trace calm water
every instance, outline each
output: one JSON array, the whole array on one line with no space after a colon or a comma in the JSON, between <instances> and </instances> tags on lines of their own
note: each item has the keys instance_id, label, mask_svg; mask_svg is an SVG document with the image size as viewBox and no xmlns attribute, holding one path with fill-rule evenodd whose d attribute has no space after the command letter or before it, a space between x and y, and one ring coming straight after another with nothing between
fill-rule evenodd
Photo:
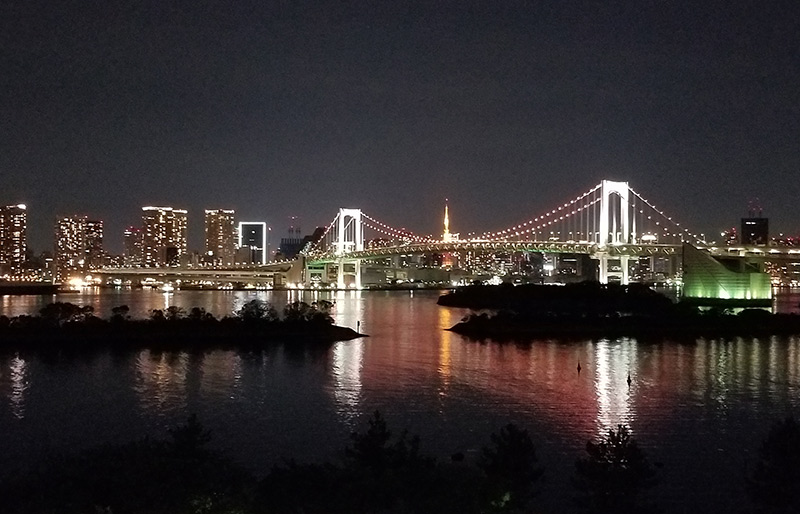
<instances>
[{"instance_id":1,"label":"calm water","mask_svg":"<svg viewBox=\"0 0 800 514\"><path fill-rule=\"evenodd\" d=\"M228 314L253 297L282 305L291 300L334 299L336 324L360 328L372 337L336 344L329 350L291 349L280 345L260 353L217 352L139 353L44 360L22 354L0 354L0 464L5 470L28 464L49 452L80 449L104 442L124 442L147 435L164 436L166 427L182 422L194 411L213 432L215 446L254 469L263 469L289 455L307 461L338 457L351 430L362 430L371 412L380 408L396 432L405 427L421 436L424 449L444 457L461 450L471 457L488 439L489 434L510 421L530 429L548 476L539 499L545 512L569 512L572 508L569 476L588 439L619 423L628 424L653 461L663 462L662 481L652 495L667 512L733 511L744 501L742 485L745 467L774 419L790 414L800 416L800 338L700 340L690 343L627 340L546 340L514 345L471 342L443 330L457 322L466 311L437 307L438 292L269 293L180 291L170 295L146 291L103 291L60 296L59 300L94 305L97 314L107 317L112 307L127 304L135 317L145 317L153 308L202 306L216 315ZM0 297L0 314L13 315L36 311L53 298ZM780 310L797 310L800 295L781 296Z\"/></svg>"}]
</instances>

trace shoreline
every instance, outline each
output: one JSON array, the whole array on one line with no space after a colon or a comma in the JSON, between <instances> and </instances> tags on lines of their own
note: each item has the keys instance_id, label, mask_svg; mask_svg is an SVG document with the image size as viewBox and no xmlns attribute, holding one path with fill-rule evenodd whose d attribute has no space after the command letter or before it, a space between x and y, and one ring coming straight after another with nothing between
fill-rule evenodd
<instances>
[{"instance_id":1,"label":"shoreline","mask_svg":"<svg viewBox=\"0 0 800 514\"><path fill-rule=\"evenodd\" d=\"M643 318L609 318L592 320L568 318L554 318L523 321L497 319L493 317L481 318L476 315L445 330L450 331L474 340L494 339L499 340L515 340L539 337L622 337L649 338L724 337L744 337L800 335L800 316L788 314L772 318L754 319L748 315L743 316L723 315L718 317L674 318L653 319Z\"/></svg>"},{"instance_id":2,"label":"shoreline","mask_svg":"<svg viewBox=\"0 0 800 514\"><path fill-rule=\"evenodd\" d=\"M280 322L272 326L264 325L233 324L220 321L214 322L168 321L155 323L146 320L117 323L109 322L93 323L91 327L80 323L72 323L62 327L42 328L0 328L0 351L41 351L76 352L102 350L135 350L148 349L162 351L188 351L235 350L256 351L286 344L298 347L327 347L335 343L370 336L356 332L351 328L334 325L320 326L281 326Z\"/></svg>"},{"instance_id":3,"label":"shoreline","mask_svg":"<svg viewBox=\"0 0 800 514\"><path fill-rule=\"evenodd\" d=\"M552 336L591 337L708 337L800 335L800 315L779 313L775 314L759 308L750 308L733 315L726 306L716 306L704 311L687 302L674 303L663 295L641 285L619 286L586 282L562 287L544 286L471 286L440 297L437 303L441 306L467 308L474 312L448 330L473 339L495 339L506 340ZM478 314L476 310L489 311Z\"/></svg>"}]
</instances>

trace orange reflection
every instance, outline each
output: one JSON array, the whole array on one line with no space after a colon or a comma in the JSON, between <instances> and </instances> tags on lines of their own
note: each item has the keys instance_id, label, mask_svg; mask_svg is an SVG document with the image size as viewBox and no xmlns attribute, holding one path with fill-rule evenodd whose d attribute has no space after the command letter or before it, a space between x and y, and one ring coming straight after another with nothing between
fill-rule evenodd
<instances>
[{"instance_id":1,"label":"orange reflection","mask_svg":"<svg viewBox=\"0 0 800 514\"><path fill-rule=\"evenodd\" d=\"M354 424L360 411L361 393L362 386L361 378L364 338L351 341L337 343L333 348L333 356L332 371L334 382L333 395L337 405L337 410L346 424Z\"/></svg>"},{"instance_id":2,"label":"orange reflection","mask_svg":"<svg viewBox=\"0 0 800 514\"><path fill-rule=\"evenodd\" d=\"M446 395L448 389L450 384L451 362L451 358L450 351L452 334L448 332L442 331L439 343L438 373L441 380L440 395ZM452 315L448 310L444 309L438 309L439 327L446 327L451 321Z\"/></svg>"}]
</instances>

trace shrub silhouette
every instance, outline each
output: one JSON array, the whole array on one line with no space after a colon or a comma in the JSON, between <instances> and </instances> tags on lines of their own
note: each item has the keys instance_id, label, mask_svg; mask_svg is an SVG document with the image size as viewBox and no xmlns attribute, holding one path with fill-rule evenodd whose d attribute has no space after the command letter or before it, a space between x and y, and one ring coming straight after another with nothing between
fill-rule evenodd
<instances>
[{"instance_id":1,"label":"shrub silhouette","mask_svg":"<svg viewBox=\"0 0 800 514\"><path fill-rule=\"evenodd\" d=\"M800 499L797 489L800 484L800 424L791 416L773 424L767 436L763 441L758 453L758 459L752 472L747 479L748 493L761 512L778 513L800 512Z\"/></svg>"},{"instance_id":2,"label":"shrub silhouette","mask_svg":"<svg viewBox=\"0 0 800 514\"><path fill-rule=\"evenodd\" d=\"M254 299L247 302L236 312L236 316L240 319L247 322L260 321L266 321L270 322L278 320L278 315L276 309L269 303L258 299Z\"/></svg>"},{"instance_id":3,"label":"shrub silhouette","mask_svg":"<svg viewBox=\"0 0 800 514\"><path fill-rule=\"evenodd\" d=\"M537 458L534 445L527 431L509 423L496 434L491 435L492 445L483 448L477 465L485 475L485 496L491 510L498 511L505 511L524 507L533 494L533 487L544 471L537 465Z\"/></svg>"},{"instance_id":4,"label":"shrub silhouette","mask_svg":"<svg viewBox=\"0 0 800 514\"><path fill-rule=\"evenodd\" d=\"M248 491L254 481L250 475L231 461L203 447L210 437L195 416L191 416L186 424L169 431L173 440L144 439L120 445L108 445L85 451L73 456L51 456L45 464L33 468L26 474L6 477L0 484L0 495L3 499L2 511L12 513L46 513L81 514L89 512L144 514L193 513L222 513L245 512L250 500Z\"/></svg>"},{"instance_id":5,"label":"shrub silhouette","mask_svg":"<svg viewBox=\"0 0 800 514\"><path fill-rule=\"evenodd\" d=\"M84 321L93 316L93 306L80 306L67 302L55 302L47 305L40 310L40 315L43 321L56 326L62 326L66 323Z\"/></svg>"},{"instance_id":6,"label":"shrub silhouette","mask_svg":"<svg viewBox=\"0 0 800 514\"><path fill-rule=\"evenodd\" d=\"M616 430L611 430L598 442L588 441L586 447L587 457L576 460L573 484L584 495L579 502L590 511L599 512L635 512L650 511L639 504L638 499L641 492L657 484L656 473L643 452L631 436L628 427L619 424Z\"/></svg>"}]
</instances>

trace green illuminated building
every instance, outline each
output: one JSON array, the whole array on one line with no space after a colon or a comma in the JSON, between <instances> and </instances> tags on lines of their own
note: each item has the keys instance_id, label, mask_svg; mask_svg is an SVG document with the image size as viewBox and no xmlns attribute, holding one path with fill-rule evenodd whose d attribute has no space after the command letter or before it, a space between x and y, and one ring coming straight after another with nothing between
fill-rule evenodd
<instances>
[{"instance_id":1,"label":"green illuminated building","mask_svg":"<svg viewBox=\"0 0 800 514\"><path fill-rule=\"evenodd\" d=\"M718 259L688 244L683 244L683 289L682 298L687 301L701 305L721 305L733 307L770 306L772 301L772 289L769 275L763 272L760 265L738 257L727 257Z\"/></svg>"}]
</instances>

